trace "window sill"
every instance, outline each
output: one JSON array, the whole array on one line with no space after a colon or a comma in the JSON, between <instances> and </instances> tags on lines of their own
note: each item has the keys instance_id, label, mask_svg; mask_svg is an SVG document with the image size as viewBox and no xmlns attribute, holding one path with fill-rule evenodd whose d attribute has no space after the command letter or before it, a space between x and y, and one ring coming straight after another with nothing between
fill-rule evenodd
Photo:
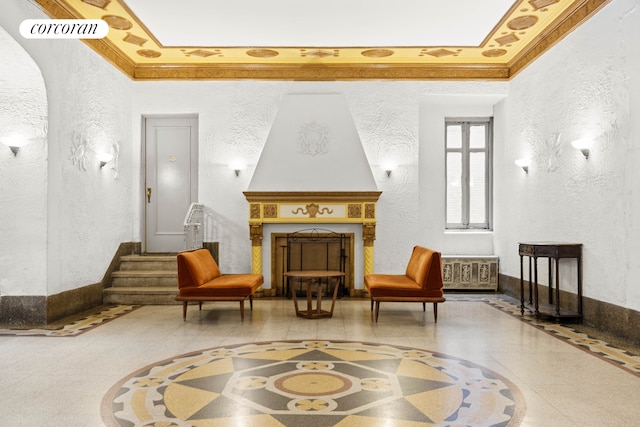
<instances>
[{"instance_id":1,"label":"window sill","mask_svg":"<svg viewBox=\"0 0 640 427\"><path fill-rule=\"evenodd\" d=\"M493 230L468 229L446 229L443 234L479 234L477 235L493 234Z\"/></svg>"}]
</instances>

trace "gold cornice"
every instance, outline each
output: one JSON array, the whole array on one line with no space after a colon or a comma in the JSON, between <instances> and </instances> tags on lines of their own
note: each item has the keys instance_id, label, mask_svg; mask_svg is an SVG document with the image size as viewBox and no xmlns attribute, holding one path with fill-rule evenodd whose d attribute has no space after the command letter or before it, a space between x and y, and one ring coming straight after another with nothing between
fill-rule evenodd
<instances>
[{"instance_id":1,"label":"gold cornice","mask_svg":"<svg viewBox=\"0 0 640 427\"><path fill-rule=\"evenodd\" d=\"M113 46L107 39L90 39L84 41L86 43L105 59L130 78L134 78L135 75L136 65L118 49Z\"/></svg>"},{"instance_id":2,"label":"gold cornice","mask_svg":"<svg viewBox=\"0 0 640 427\"><path fill-rule=\"evenodd\" d=\"M136 67L132 79L137 80L237 80L247 79L276 80L325 81L338 80L375 80L379 79L398 80L505 80L509 78L509 70L506 66L479 64L450 65L430 64L391 64L387 65L367 64L357 64L325 65L317 64L303 65L293 64L265 65L249 64L245 65L229 64L185 65L163 64L161 65L140 65Z\"/></svg>"},{"instance_id":3,"label":"gold cornice","mask_svg":"<svg viewBox=\"0 0 640 427\"><path fill-rule=\"evenodd\" d=\"M612 0L581 0L582 4L571 12L566 12L556 19L554 23L543 33L520 53L508 66L510 71L510 78L514 76L532 62L569 34Z\"/></svg>"},{"instance_id":4,"label":"gold cornice","mask_svg":"<svg viewBox=\"0 0 640 427\"><path fill-rule=\"evenodd\" d=\"M102 39L83 39L82 41L93 49L97 53L130 78L134 79L136 65L131 60L112 44L108 38ZM43 10L50 18L57 19L75 19L79 16L67 7L67 5L57 0L33 0L41 6Z\"/></svg>"},{"instance_id":5,"label":"gold cornice","mask_svg":"<svg viewBox=\"0 0 640 427\"><path fill-rule=\"evenodd\" d=\"M323 192L277 192L245 191L244 194L248 202L305 202L309 201L324 202L373 202L377 201L382 192L378 191L349 191L345 192L341 191Z\"/></svg>"},{"instance_id":6,"label":"gold cornice","mask_svg":"<svg viewBox=\"0 0 640 427\"><path fill-rule=\"evenodd\" d=\"M478 46L370 47L366 51L375 53L365 56L365 48L349 47L325 47L312 49L301 47L237 47L231 48L163 46L151 31L128 7L125 0L111 0L102 7L89 6L81 0L34 0L48 16L56 19L99 18L116 10L125 19L133 23L136 29L130 36L144 41L139 48L123 35L128 33L121 28L113 28L108 37L101 40L82 40L89 46L132 80L148 81L161 80L281 80L304 81L399 80L478 80L501 81L510 79L612 0L588 0L562 1L517 0ZM536 19L550 18L539 29L534 26L513 29L509 24L527 15L536 15ZM250 55L252 50L273 53L273 55ZM304 52L310 56L301 59L299 50ZM323 55L312 55L316 50Z\"/></svg>"}]
</instances>

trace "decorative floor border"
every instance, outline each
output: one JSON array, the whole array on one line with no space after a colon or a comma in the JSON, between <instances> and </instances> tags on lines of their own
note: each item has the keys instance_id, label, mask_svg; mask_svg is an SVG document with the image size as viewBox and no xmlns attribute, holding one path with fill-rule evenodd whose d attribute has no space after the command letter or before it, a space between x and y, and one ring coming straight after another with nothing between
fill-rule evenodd
<instances>
[{"instance_id":1,"label":"decorative floor border","mask_svg":"<svg viewBox=\"0 0 640 427\"><path fill-rule=\"evenodd\" d=\"M581 332L570 326L536 318L533 314L526 310L523 316L519 303L516 299L503 295L480 299L485 303L515 317L528 324L600 359L608 362L636 376L640 377L640 356L614 346L602 340L592 337L585 333ZM479 299L473 299L475 302Z\"/></svg>"},{"instance_id":2,"label":"decorative floor border","mask_svg":"<svg viewBox=\"0 0 640 427\"><path fill-rule=\"evenodd\" d=\"M108 307L97 313L89 315L66 325L53 329L40 328L34 329L14 329L0 328L0 336L6 335L19 336L35 336L58 337L72 337L77 336L135 310L143 306L125 305L117 305L119 306Z\"/></svg>"}]
</instances>

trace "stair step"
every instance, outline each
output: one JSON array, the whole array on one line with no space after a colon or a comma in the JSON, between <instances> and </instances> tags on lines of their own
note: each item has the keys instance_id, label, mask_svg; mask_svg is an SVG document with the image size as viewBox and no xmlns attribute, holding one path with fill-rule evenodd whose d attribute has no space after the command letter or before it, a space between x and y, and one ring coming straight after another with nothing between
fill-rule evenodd
<instances>
[{"instance_id":1,"label":"stair step","mask_svg":"<svg viewBox=\"0 0 640 427\"><path fill-rule=\"evenodd\" d=\"M113 287L104 289L104 304L129 304L133 305L156 304L160 305L175 304L179 303L173 299L177 294L177 287L172 289L164 287Z\"/></svg>"},{"instance_id":2,"label":"stair step","mask_svg":"<svg viewBox=\"0 0 640 427\"><path fill-rule=\"evenodd\" d=\"M116 271L111 274L112 282L112 287L167 287L177 291L177 271L160 270L152 271L124 270L126 271Z\"/></svg>"},{"instance_id":3,"label":"stair step","mask_svg":"<svg viewBox=\"0 0 640 427\"><path fill-rule=\"evenodd\" d=\"M120 258L120 271L142 270L159 271L157 270L176 271L177 269L176 255L127 255Z\"/></svg>"},{"instance_id":4,"label":"stair step","mask_svg":"<svg viewBox=\"0 0 640 427\"><path fill-rule=\"evenodd\" d=\"M172 254L128 255L120 257L120 263L119 270L111 273L111 287L105 289L103 293L103 302L110 304L128 304L133 305L156 304L177 304L173 297L178 293L177 278L177 270L176 253Z\"/></svg>"}]
</instances>

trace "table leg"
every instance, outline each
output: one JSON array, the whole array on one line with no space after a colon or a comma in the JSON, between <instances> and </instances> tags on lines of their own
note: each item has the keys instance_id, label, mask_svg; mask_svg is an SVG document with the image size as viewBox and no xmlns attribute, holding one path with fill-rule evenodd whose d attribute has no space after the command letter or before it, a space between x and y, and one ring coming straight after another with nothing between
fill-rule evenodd
<instances>
[{"instance_id":1,"label":"table leg","mask_svg":"<svg viewBox=\"0 0 640 427\"><path fill-rule=\"evenodd\" d=\"M548 258L548 285L549 283L548 290L548 300L549 304L553 304L553 292L552 271L552 258ZM556 280L556 288L558 284ZM557 263L556 265L556 270L557 268Z\"/></svg>"},{"instance_id":2,"label":"table leg","mask_svg":"<svg viewBox=\"0 0 640 427\"><path fill-rule=\"evenodd\" d=\"M331 307L330 312L330 317L332 317L338 292L338 288L340 287L340 280L339 278L337 279L333 279L337 281L334 285L334 291L333 291ZM329 284L330 279L327 279Z\"/></svg>"},{"instance_id":3,"label":"table leg","mask_svg":"<svg viewBox=\"0 0 640 427\"><path fill-rule=\"evenodd\" d=\"M556 299L555 303L556 307L556 315L559 320L560 314L560 301L559 280L559 258L555 258L555 283Z\"/></svg>"},{"instance_id":4,"label":"table leg","mask_svg":"<svg viewBox=\"0 0 640 427\"><path fill-rule=\"evenodd\" d=\"M532 259L530 255L529 257L529 277L528 275L529 283L529 304L531 305L533 304L532 295Z\"/></svg>"},{"instance_id":5,"label":"table leg","mask_svg":"<svg viewBox=\"0 0 640 427\"><path fill-rule=\"evenodd\" d=\"M537 261L537 257L534 257L534 308L535 306L534 314L537 319L539 317L539 313L538 284L538 276Z\"/></svg>"},{"instance_id":6,"label":"table leg","mask_svg":"<svg viewBox=\"0 0 640 427\"><path fill-rule=\"evenodd\" d=\"M299 308L297 298L297 293L295 289L291 289L291 295L293 299L294 303L295 311L297 315L299 312ZM301 284L301 280L299 278L298 282L299 286Z\"/></svg>"},{"instance_id":7,"label":"table leg","mask_svg":"<svg viewBox=\"0 0 640 427\"><path fill-rule=\"evenodd\" d=\"M311 318L313 312L312 303L312 282L313 281L309 280L306 282L307 294L307 318Z\"/></svg>"},{"instance_id":8,"label":"table leg","mask_svg":"<svg viewBox=\"0 0 640 427\"><path fill-rule=\"evenodd\" d=\"M524 296L524 279L523 275L524 271L523 264L523 255L520 255L520 293L521 305L520 307L521 311L521 315L524 315L524 306L525 308L524 301L525 301Z\"/></svg>"},{"instance_id":9,"label":"table leg","mask_svg":"<svg viewBox=\"0 0 640 427\"><path fill-rule=\"evenodd\" d=\"M578 313L581 317L583 308L582 307L582 275L581 260L581 256L580 254L577 258L577 270L578 268L577 274L578 284L577 282L578 304Z\"/></svg>"},{"instance_id":10,"label":"table leg","mask_svg":"<svg viewBox=\"0 0 640 427\"><path fill-rule=\"evenodd\" d=\"M318 278L317 283L317 305L316 310L317 314L321 314L322 296L322 280Z\"/></svg>"}]
</instances>

